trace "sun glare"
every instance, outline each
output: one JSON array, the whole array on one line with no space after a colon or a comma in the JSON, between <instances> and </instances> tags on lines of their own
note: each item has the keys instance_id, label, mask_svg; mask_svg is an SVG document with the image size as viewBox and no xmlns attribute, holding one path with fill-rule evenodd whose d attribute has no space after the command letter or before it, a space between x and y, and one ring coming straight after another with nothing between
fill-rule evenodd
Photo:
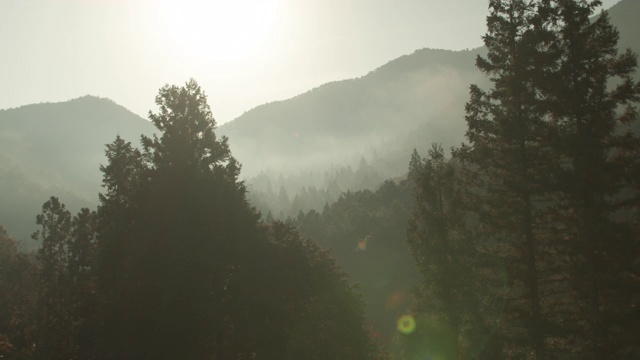
<instances>
[{"instance_id":1,"label":"sun glare","mask_svg":"<svg viewBox=\"0 0 640 360\"><path fill-rule=\"evenodd\" d=\"M164 0L159 3L159 12L163 37L161 41L166 45L179 51L181 55L191 62L204 63L214 61L232 63L242 62L257 56L267 56L270 49L274 44L274 31L277 12L277 0Z\"/></svg>"}]
</instances>

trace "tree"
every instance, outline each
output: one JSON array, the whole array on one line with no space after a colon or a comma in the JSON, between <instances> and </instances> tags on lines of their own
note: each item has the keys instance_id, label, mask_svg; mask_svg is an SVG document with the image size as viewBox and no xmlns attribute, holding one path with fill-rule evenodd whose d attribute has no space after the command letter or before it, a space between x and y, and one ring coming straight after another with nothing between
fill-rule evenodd
<instances>
[{"instance_id":1,"label":"tree","mask_svg":"<svg viewBox=\"0 0 640 360\"><path fill-rule=\"evenodd\" d=\"M96 329L95 309L98 305L96 297L96 261L95 257L96 249L97 214L84 207L71 221L71 235L68 250L67 270L69 293L68 305L69 309L69 319L72 323L71 331L67 336L73 340L74 358L90 359L90 355L94 347L93 343Z\"/></svg>"},{"instance_id":2,"label":"tree","mask_svg":"<svg viewBox=\"0 0 640 360\"><path fill-rule=\"evenodd\" d=\"M162 358L186 357L200 358L213 354L220 356L232 348L229 341L226 307L232 297L225 289L241 260L238 253L255 239L257 216L246 202L244 185L238 181L239 165L230 154L226 138L217 139L214 131L215 123L201 88L192 80L183 87L164 86L155 99L160 111L148 115L162 135L142 138L143 150L142 154L118 138L107 150L109 164L103 167L107 192L101 196L99 235L102 263L111 264L100 269L104 272L107 312L112 315L108 320L105 337L113 344L104 344L112 357L124 356L131 358L150 355ZM147 332L146 341L129 342L134 333ZM109 274L116 274L115 283Z\"/></svg>"},{"instance_id":3,"label":"tree","mask_svg":"<svg viewBox=\"0 0 640 360\"><path fill-rule=\"evenodd\" d=\"M214 131L215 123L203 92L193 79L182 86L164 86L155 99L160 111L148 115L159 131L159 135L142 138L143 151L139 152L119 138L107 148L108 165L102 167L106 193L101 195L101 206L98 212L99 274L104 325L99 334L102 343L97 351L102 358L117 359L156 358L160 359L187 358L196 359L299 358L300 354L310 358L374 358L375 349L361 320L361 304L327 257L308 244L302 245L295 234L277 224L272 227L261 225L258 213L247 203L245 185L238 180L240 166L230 153L226 138L217 139ZM304 333L297 326L300 319L312 325L312 332ZM305 270L304 262L311 262L310 270ZM304 290L298 288L307 281Z\"/></svg>"},{"instance_id":4,"label":"tree","mask_svg":"<svg viewBox=\"0 0 640 360\"><path fill-rule=\"evenodd\" d=\"M41 228L32 235L33 240L42 240L42 245L38 252L39 270L39 291L37 309L37 337L36 358L43 359L60 359L73 358L74 351L72 334L72 321L69 304L69 279L67 266L69 258L69 245L71 233L71 214L57 198L52 196L42 207L42 213L37 216L36 222Z\"/></svg>"},{"instance_id":5,"label":"tree","mask_svg":"<svg viewBox=\"0 0 640 360\"><path fill-rule=\"evenodd\" d=\"M558 214L562 218L563 250L569 253L570 275L573 292L572 303L576 312L572 326L580 335L573 342L573 349L584 358L602 359L608 357L627 358L638 349L635 339L628 336L638 325L636 308L640 300L640 285L634 275L633 264L640 252L638 235L633 228L633 214L631 207L638 203L638 192L632 185L639 177L640 141L639 134L632 129L638 124L638 104L640 100L640 85L632 80L637 67L636 55L629 50L620 54L617 49L618 31L610 24L608 14L604 11L592 22L590 18L602 1L579 1L553 0L554 31L558 66L543 92L546 97L557 136L547 139L555 151L558 161L556 181L560 204Z\"/></svg>"},{"instance_id":6,"label":"tree","mask_svg":"<svg viewBox=\"0 0 640 360\"><path fill-rule=\"evenodd\" d=\"M265 241L258 244L258 251L246 255L254 257L238 275L238 279L229 283L229 287L242 294L235 305L243 307L248 313L244 326L255 330L245 332L255 338L245 338L246 343L254 343L254 352L258 358L277 359L383 359L388 357L371 337L370 330L365 324L362 297L354 285L349 284L346 273L339 268L328 250L323 250L312 241L301 237L291 225L277 221L262 228Z\"/></svg>"},{"instance_id":7,"label":"tree","mask_svg":"<svg viewBox=\"0 0 640 360\"><path fill-rule=\"evenodd\" d=\"M414 292L414 300L412 309L418 319L416 333L426 332L425 327L431 327L437 332L441 333L438 344L430 348L426 343L412 332L403 337L407 345L406 351L410 353L422 353L454 359L460 358L461 354L474 357L481 356L486 329L480 320L478 298L474 272L478 269L477 253L474 240L470 235L467 223L471 220L465 210L465 198L464 189L459 178L459 170L454 162L445 158L444 151L440 145L433 144L426 158L422 159L415 150L411 159L409 173L414 182L414 205L412 214L407 227L407 241L421 277L421 282Z\"/></svg>"},{"instance_id":8,"label":"tree","mask_svg":"<svg viewBox=\"0 0 640 360\"><path fill-rule=\"evenodd\" d=\"M125 285L129 276L127 272L127 264L130 258L127 254L128 244L131 240L131 226L135 221L138 201L136 197L139 188L148 184L145 180L146 165L143 161L141 152L119 136L111 144L107 144L105 153L107 160L107 165L100 165L100 169L103 174L103 185L105 192L99 194L100 205L97 210L96 229L96 251L94 257L94 271L97 295L96 300L100 310L94 318L95 342L93 346L94 351L104 358L114 358L125 353L128 333L120 329L127 329L127 318L123 310L128 309L126 293L127 289Z\"/></svg>"},{"instance_id":9,"label":"tree","mask_svg":"<svg viewBox=\"0 0 640 360\"><path fill-rule=\"evenodd\" d=\"M74 218L59 199L53 196L42 206L42 213L37 216L36 222L41 228L31 236L35 240L42 239L42 245L38 252L39 270L39 283L36 307L37 314L36 357L48 359L89 358L85 355L92 351L91 340L91 331L95 327L91 323L95 309L94 255L95 251L96 214L84 208Z\"/></svg>"},{"instance_id":10,"label":"tree","mask_svg":"<svg viewBox=\"0 0 640 360\"><path fill-rule=\"evenodd\" d=\"M483 238L484 247L500 256L507 269L511 282L502 294L506 302L503 320L494 327L508 345L505 349L507 357L525 356L532 352L538 360L545 359L545 318L542 307L540 276L541 265L539 254L542 243L541 234L545 233L539 220L541 211L546 205L544 188L548 166L545 155L550 151L539 142L546 133L545 114L540 105L541 99L536 89L537 83L554 64L547 55L550 38L545 26L548 12L544 2L521 0L493 0L489 2L490 14L487 19L487 33L483 38L488 51L487 58L478 57L476 64L480 70L491 77L492 87L487 93L473 84L470 93L470 99L466 106L467 138L469 143L458 150L456 156L464 166L473 204L477 204L475 211L479 217L479 236Z\"/></svg>"},{"instance_id":11,"label":"tree","mask_svg":"<svg viewBox=\"0 0 640 360\"><path fill-rule=\"evenodd\" d=\"M594 22L590 18L601 1L550 0L538 1L490 1L491 14L488 19L488 32L484 39L488 49L487 59L479 58L477 64L482 71L492 76L493 88L487 93L472 85L470 102L466 106L469 145L464 145L456 154L463 167L480 225L478 234L491 252L500 254L510 279L506 299L505 315L496 329L502 328L506 354L512 358L529 346L538 360L552 354L578 353L582 357L604 358L613 354L624 359L637 350L628 334L635 325L634 306L639 300L638 282L632 265L638 253L638 240L633 228L633 208L638 202L637 183L640 142L635 132L640 86L631 78L637 66L635 56L629 52L618 54L616 47L618 35L603 12Z\"/></svg>"}]
</instances>

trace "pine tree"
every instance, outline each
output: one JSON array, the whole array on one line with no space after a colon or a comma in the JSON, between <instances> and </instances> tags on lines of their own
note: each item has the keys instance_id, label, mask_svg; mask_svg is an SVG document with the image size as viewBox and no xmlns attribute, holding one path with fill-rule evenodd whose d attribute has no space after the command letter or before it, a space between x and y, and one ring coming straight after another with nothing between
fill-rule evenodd
<instances>
[{"instance_id":1,"label":"pine tree","mask_svg":"<svg viewBox=\"0 0 640 360\"><path fill-rule=\"evenodd\" d=\"M214 132L215 123L203 92L194 80L182 87L164 86L155 99L160 111L148 115L162 135L142 138L144 152L140 153L119 139L106 150L111 163L104 167L107 194L101 196L100 239L102 271L107 271L103 279L111 279L105 286L107 309L115 308L106 331L106 338L111 337L111 356L133 358L150 355L167 358L186 357L200 358L213 354L240 351L229 337L234 324L229 322L229 306L234 296L226 291L242 260L239 254L257 237L255 227L258 217L246 202L244 185L238 181L239 165L230 153L226 138L218 139ZM133 334L146 332L147 336L132 343Z\"/></svg>"},{"instance_id":2,"label":"pine tree","mask_svg":"<svg viewBox=\"0 0 640 360\"><path fill-rule=\"evenodd\" d=\"M68 250L69 255L67 265L69 293L68 305L69 309L69 319L72 323L71 333L66 335L73 341L73 358L90 359L90 355L94 348L96 321L95 315L98 304L95 296L96 292L95 269L96 261L95 256L96 248L97 214L84 207L71 221L71 235Z\"/></svg>"},{"instance_id":3,"label":"pine tree","mask_svg":"<svg viewBox=\"0 0 640 360\"><path fill-rule=\"evenodd\" d=\"M298 354L305 353L311 358L374 358L376 347L369 337L361 317L362 309L357 301L351 301L352 289L345 285L333 265L314 265L326 262L325 255L312 255L318 250L280 237L296 238L297 234L286 231L270 236L272 227L260 224L258 213L248 205L244 184L238 180L240 166L231 155L226 138L217 139L214 131L215 123L201 88L192 80L182 87L164 86L156 99L160 112L148 115L160 132L158 136L142 138L143 151L139 152L119 138L107 148L108 165L102 167L107 192L100 197L98 242L99 274L104 324L100 334L99 357L110 359L156 358L161 359L188 358L192 359L299 358ZM311 332L302 332L297 317L304 315L311 326ZM349 335L337 332L343 326L351 331ZM321 336L314 330L323 328L328 330ZM302 282L306 286L304 292L297 293ZM292 276L273 277L274 272ZM310 262L311 271L301 263ZM299 310L293 312L289 304Z\"/></svg>"},{"instance_id":4,"label":"pine tree","mask_svg":"<svg viewBox=\"0 0 640 360\"><path fill-rule=\"evenodd\" d=\"M99 166L103 176L104 193L99 194L100 205L97 212L97 224L95 264L95 275L97 291L97 301L100 310L95 318L96 328L94 351L104 358L117 358L119 354L125 354L128 341L127 332L122 330L128 327L126 314L129 309L128 299L125 295L127 290L126 285L129 275L126 267L129 261L127 254L129 244L132 240L131 227L134 222L139 201L137 197L138 189L146 185L146 165L143 161L141 152L119 136L111 144L107 144L105 153L108 164Z\"/></svg>"},{"instance_id":5,"label":"pine tree","mask_svg":"<svg viewBox=\"0 0 640 360\"><path fill-rule=\"evenodd\" d=\"M481 248L499 256L506 269L510 281L505 289L495 293L506 301L503 318L492 326L505 345L505 355L510 358L534 354L534 358L540 360L546 358L545 331L546 320L542 307L540 271L543 266L538 255L543 243L539 209L546 207L544 188L548 166L546 159L549 150L541 145L540 139L548 132L539 95L536 91L537 83L554 64L547 55L550 39L545 23L548 12L546 6L538 2L525 0L491 0L487 24L488 30L483 39L488 50L487 58L478 57L476 64L481 71L490 76L493 86L487 93L473 84L470 93L470 99L466 106L467 136L469 143L456 152L456 156L463 164L479 223L478 237L483 239Z\"/></svg>"},{"instance_id":6,"label":"pine tree","mask_svg":"<svg viewBox=\"0 0 640 360\"><path fill-rule=\"evenodd\" d=\"M38 252L38 259L40 263L37 327L38 328L35 357L39 359L64 359L73 358L74 353L73 340L69 335L72 331L72 322L69 304L70 293L69 280L67 265L69 257L69 245L71 233L71 214L57 197L52 197L42 205L42 213L37 216L36 222L41 228L32 235L33 240L42 240L42 245Z\"/></svg>"},{"instance_id":7,"label":"pine tree","mask_svg":"<svg viewBox=\"0 0 640 360\"><path fill-rule=\"evenodd\" d=\"M602 359L607 357L626 358L639 349L632 333L639 326L637 309L640 299L640 284L633 277L633 263L640 252L637 233L633 228L632 206L638 202L638 192L632 188L638 177L637 166L640 155L640 139L633 129L638 123L638 104L640 100L640 85L632 80L637 67L636 55L628 51L619 54L617 47L618 32L610 23L606 12L601 13L593 22L590 18L601 1L552 1L554 13L554 31L558 66L547 86L543 88L557 136L549 139L556 152L559 201L558 213L563 222L563 250L569 254L570 276L573 291L572 303L575 310L572 326L576 335L572 342L572 349L584 358Z\"/></svg>"}]
</instances>

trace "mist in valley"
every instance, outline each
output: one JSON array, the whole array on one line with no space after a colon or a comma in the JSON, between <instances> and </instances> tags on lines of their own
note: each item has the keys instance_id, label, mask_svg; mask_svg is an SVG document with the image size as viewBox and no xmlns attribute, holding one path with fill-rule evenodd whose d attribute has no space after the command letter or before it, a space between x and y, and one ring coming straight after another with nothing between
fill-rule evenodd
<instances>
[{"instance_id":1,"label":"mist in valley","mask_svg":"<svg viewBox=\"0 0 640 360\"><path fill-rule=\"evenodd\" d=\"M58 11L70 18L47 36L78 42L74 73L57 54L51 60L63 74L90 73L65 85L49 75L51 64L33 65L41 74L41 88L30 80L0 103L0 122L0 357L15 359L536 359L615 359L640 357L635 331L640 303L640 74L638 70L640 1L493 0L482 3L472 0L430 5L413 0L392 6L382 1L350 0L342 7L330 2L267 1L260 3L248 0L241 6L223 2L171 2L109 5L65 3L60 9L2 5L6 13L32 14L47 25L45 11ZM144 42L124 67L109 32L118 18L122 23L122 50ZM58 38L81 14L97 22L76 25L96 33L94 41L79 35ZM439 23L437 13L453 15L459 6L485 12ZM106 43L114 60L97 60L87 53ZM462 34L477 28L474 17L482 20L476 43L462 41ZM24 30L25 43L44 50L35 30ZM432 45L449 38L449 50L415 45L422 35ZM59 83L59 93L30 101L46 90ZM229 37L202 37L186 35L222 32L225 25ZM95 61L106 71L123 71L96 78ZM432 24L420 20L417 10L426 10ZM14 58L6 63L19 71Z\"/></svg>"}]
</instances>

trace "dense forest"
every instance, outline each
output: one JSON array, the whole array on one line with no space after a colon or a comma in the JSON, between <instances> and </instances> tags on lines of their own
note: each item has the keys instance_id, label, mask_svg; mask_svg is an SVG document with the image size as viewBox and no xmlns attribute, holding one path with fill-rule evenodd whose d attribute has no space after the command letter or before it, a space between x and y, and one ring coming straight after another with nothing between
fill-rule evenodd
<instances>
[{"instance_id":1,"label":"dense forest","mask_svg":"<svg viewBox=\"0 0 640 360\"><path fill-rule=\"evenodd\" d=\"M37 250L27 251L0 226L0 357L11 359L545 359L631 359L640 357L640 93L637 55L619 46L620 35L605 11L593 18L600 1L574 0L490 0L484 51L474 62L488 80L472 84L460 119L446 120L466 124L465 141L449 149L444 146L455 136L407 152L403 172L389 179L362 156L355 164L272 180L272 174L262 173L249 186L239 179L241 166L232 153L228 136L220 136L205 94L195 80L162 87L156 97L157 110L148 114L156 132L142 131L139 147L119 135L106 145L99 205L73 214L58 196L47 197L35 218ZM287 187L303 185L301 192L289 195Z\"/></svg>"}]
</instances>

